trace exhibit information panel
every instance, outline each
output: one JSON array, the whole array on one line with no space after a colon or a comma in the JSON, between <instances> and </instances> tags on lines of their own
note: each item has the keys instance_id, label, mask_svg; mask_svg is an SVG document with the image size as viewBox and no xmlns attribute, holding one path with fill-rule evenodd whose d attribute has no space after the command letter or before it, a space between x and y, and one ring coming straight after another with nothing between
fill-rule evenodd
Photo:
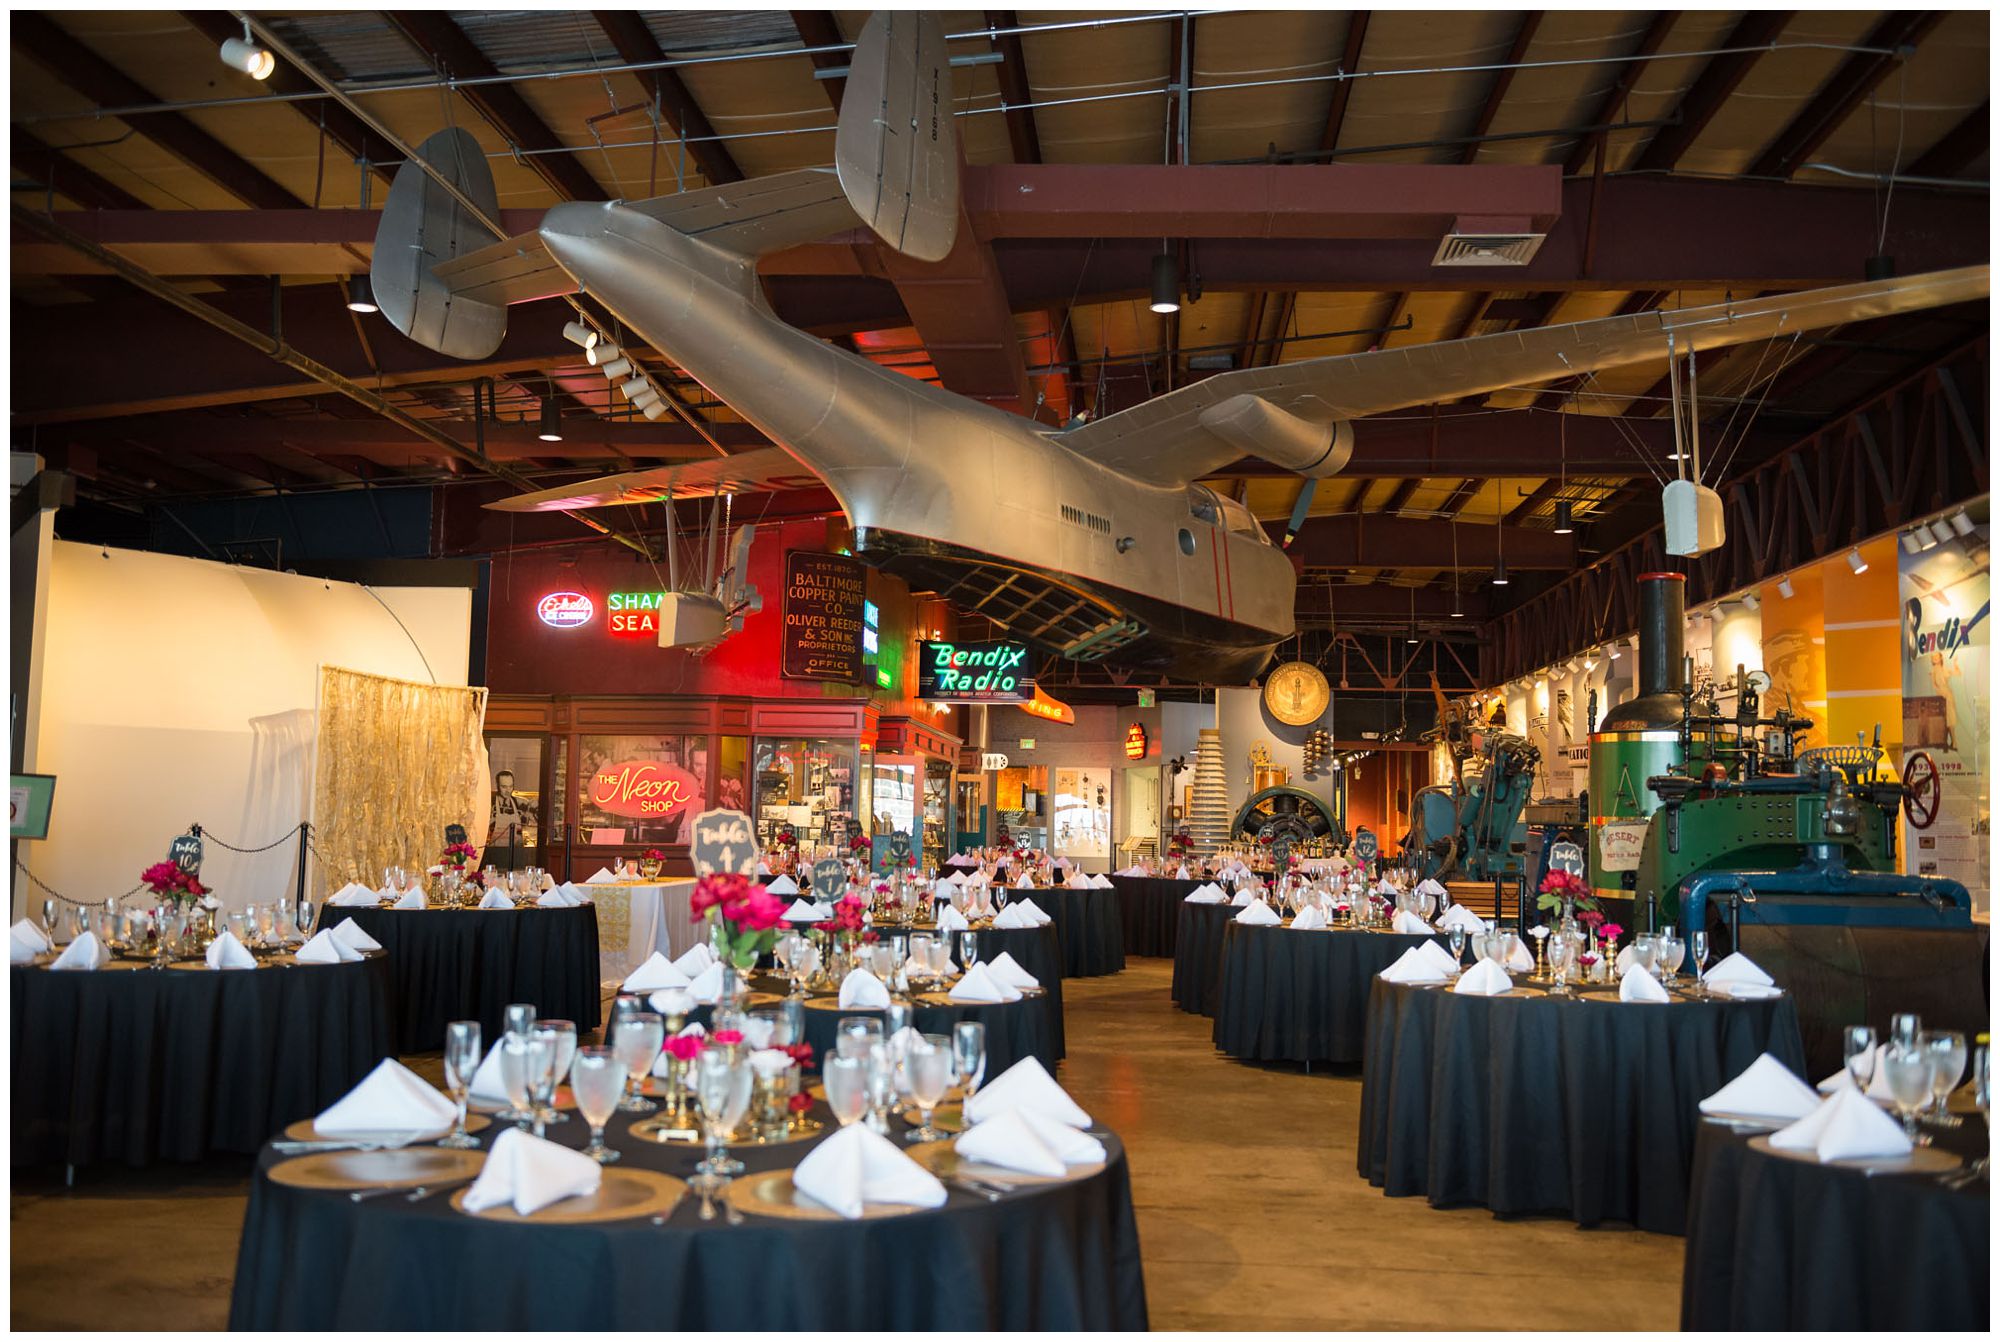
<instances>
[{"instance_id":1,"label":"exhibit information panel","mask_svg":"<svg viewBox=\"0 0 2000 1342\"><path fill-rule=\"evenodd\" d=\"M1968 887L1977 912L1990 909L1990 782L1986 769L1990 724L1989 637L1990 568L1987 560L1990 523L1984 503L1968 514L1969 529L1918 553L1900 552L1899 582L1902 605L1903 779L1919 793L1915 804L1905 809L1905 861L1911 874L1952 878Z\"/></svg>"}]
</instances>

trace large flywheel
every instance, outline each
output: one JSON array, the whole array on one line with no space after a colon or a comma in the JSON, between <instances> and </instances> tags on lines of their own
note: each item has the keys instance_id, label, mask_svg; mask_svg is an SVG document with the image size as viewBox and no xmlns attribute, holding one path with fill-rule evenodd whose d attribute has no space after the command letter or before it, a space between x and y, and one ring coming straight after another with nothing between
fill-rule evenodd
<instances>
[{"instance_id":1,"label":"large flywheel","mask_svg":"<svg viewBox=\"0 0 2000 1342\"><path fill-rule=\"evenodd\" d=\"M1339 845L1346 837L1326 803L1314 795L1299 788L1281 786L1264 790L1251 797L1239 811L1233 831L1241 839L1255 841L1282 839L1293 845L1313 840L1326 840Z\"/></svg>"}]
</instances>

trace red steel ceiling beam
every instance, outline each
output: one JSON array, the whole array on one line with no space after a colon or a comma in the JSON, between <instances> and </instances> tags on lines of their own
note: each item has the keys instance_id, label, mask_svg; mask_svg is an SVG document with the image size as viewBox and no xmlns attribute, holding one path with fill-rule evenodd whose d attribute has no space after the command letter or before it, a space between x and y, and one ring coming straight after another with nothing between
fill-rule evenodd
<instances>
[{"instance_id":1,"label":"red steel ceiling beam","mask_svg":"<svg viewBox=\"0 0 2000 1342\"><path fill-rule=\"evenodd\" d=\"M1748 171L1752 176L1791 177L1906 58L1901 54L1856 53L1844 61L1813 98L1760 154ZM1933 31L1944 15L1936 11L1902 11L1889 13L1864 40L1864 45L1896 51L1914 47Z\"/></svg>"},{"instance_id":2,"label":"red steel ceiling beam","mask_svg":"<svg viewBox=\"0 0 2000 1342\"><path fill-rule=\"evenodd\" d=\"M885 250L881 261L944 388L1014 413L1030 414L1034 399L1008 299L991 245L976 238L962 216L953 249L941 263L926 263Z\"/></svg>"},{"instance_id":3,"label":"red steel ceiling beam","mask_svg":"<svg viewBox=\"0 0 2000 1342\"><path fill-rule=\"evenodd\" d=\"M679 74L670 68L637 72L638 81L659 101L662 117L675 134L685 140L687 152L708 182L717 185L743 180L744 174L723 142L713 139L715 130ZM667 57L640 16L633 11L593 11L593 16L611 41L623 62L634 64L662 61Z\"/></svg>"},{"instance_id":4,"label":"red steel ceiling beam","mask_svg":"<svg viewBox=\"0 0 2000 1342\"><path fill-rule=\"evenodd\" d=\"M68 87L102 107L153 103L163 101L56 24L46 13L23 10L12 13L10 35L14 49L42 66ZM305 204L274 180L265 175L181 113L164 112L135 119L132 128L247 204L263 209L289 210Z\"/></svg>"},{"instance_id":5,"label":"red steel ceiling beam","mask_svg":"<svg viewBox=\"0 0 2000 1342\"><path fill-rule=\"evenodd\" d=\"M145 211L150 208L144 202L15 125L11 129L11 152L13 173L31 175L34 183L87 209Z\"/></svg>"},{"instance_id":6,"label":"red steel ceiling beam","mask_svg":"<svg viewBox=\"0 0 2000 1342\"><path fill-rule=\"evenodd\" d=\"M606 200L607 194L577 156L558 139L514 85L508 84L461 86L457 89L516 150L537 151L523 161L562 199L582 201ZM427 58L449 76L481 79L501 72L445 11L382 11L384 17Z\"/></svg>"},{"instance_id":7,"label":"red steel ceiling beam","mask_svg":"<svg viewBox=\"0 0 2000 1342\"><path fill-rule=\"evenodd\" d=\"M1326 124L1319 145L1322 152L1329 153L1337 149L1351 95L1357 81L1350 79L1334 81ZM1342 73L1351 74L1358 70L1370 16L1370 11L1354 11L1350 13L1348 30L1343 45L1339 68Z\"/></svg>"},{"instance_id":8,"label":"red steel ceiling beam","mask_svg":"<svg viewBox=\"0 0 2000 1342\"><path fill-rule=\"evenodd\" d=\"M789 11L802 42L809 48L842 46L845 41L833 13L825 11ZM838 51L815 51L810 58L815 68L821 70L844 68L852 62L849 53ZM826 91L835 111L840 111L846 76L836 75L817 80Z\"/></svg>"},{"instance_id":9,"label":"red steel ceiling beam","mask_svg":"<svg viewBox=\"0 0 2000 1342\"><path fill-rule=\"evenodd\" d=\"M1523 16L1509 50L1494 78L1486 99L1468 135L1473 142L1465 145L1459 161L1464 164L1476 162L1481 146L1477 141L1489 132L1516 73L1516 67L1523 61L1541 22L1542 12L1532 11Z\"/></svg>"},{"instance_id":10,"label":"red steel ceiling beam","mask_svg":"<svg viewBox=\"0 0 2000 1342\"><path fill-rule=\"evenodd\" d=\"M1678 124L1660 128L1633 167L1639 172L1671 172L1752 69L1762 53L1752 50L1711 58L1700 75L1682 97L1676 109ZM1777 42L1795 13L1788 11L1753 11L1747 14L1719 45L1723 48L1763 48Z\"/></svg>"},{"instance_id":11,"label":"red steel ceiling beam","mask_svg":"<svg viewBox=\"0 0 2000 1342\"><path fill-rule=\"evenodd\" d=\"M1622 109L1632 89L1651 63L1650 58L1659 52L1680 15L1678 11L1667 11L1655 15L1611 85L1595 109L1581 124L1599 127L1609 126L1621 119ZM1578 141L1565 162L1563 170L1566 177L1578 176L1591 168L1598 146L1610 132L1599 129L1587 133Z\"/></svg>"},{"instance_id":12,"label":"red steel ceiling beam","mask_svg":"<svg viewBox=\"0 0 2000 1342\"><path fill-rule=\"evenodd\" d=\"M1990 103L1984 102L1912 163L1907 170L1911 176L1946 177L1956 176L1977 160L1988 155L1990 148Z\"/></svg>"}]
</instances>

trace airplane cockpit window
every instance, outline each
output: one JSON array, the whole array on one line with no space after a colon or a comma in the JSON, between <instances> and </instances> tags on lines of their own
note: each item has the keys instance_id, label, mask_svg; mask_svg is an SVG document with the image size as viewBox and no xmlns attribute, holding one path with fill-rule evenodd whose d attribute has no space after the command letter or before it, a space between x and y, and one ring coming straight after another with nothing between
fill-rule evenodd
<instances>
[{"instance_id":1,"label":"airplane cockpit window","mask_svg":"<svg viewBox=\"0 0 2000 1342\"><path fill-rule=\"evenodd\" d=\"M1262 538L1264 534L1261 528L1245 505L1232 498L1219 497L1218 502L1222 511L1223 523L1233 534Z\"/></svg>"},{"instance_id":2,"label":"airplane cockpit window","mask_svg":"<svg viewBox=\"0 0 2000 1342\"><path fill-rule=\"evenodd\" d=\"M1224 527L1234 534L1264 539L1264 532L1248 509L1235 499L1218 495L1204 485L1190 485L1188 489L1189 509L1194 517L1213 526Z\"/></svg>"},{"instance_id":3,"label":"airplane cockpit window","mask_svg":"<svg viewBox=\"0 0 2000 1342\"><path fill-rule=\"evenodd\" d=\"M1196 518L1211 525L1221 525L1220 500L1212 491L1202 485L1189 485L1188 490L1188 503L1191 514Z\"/></svg>"}]
</instances>

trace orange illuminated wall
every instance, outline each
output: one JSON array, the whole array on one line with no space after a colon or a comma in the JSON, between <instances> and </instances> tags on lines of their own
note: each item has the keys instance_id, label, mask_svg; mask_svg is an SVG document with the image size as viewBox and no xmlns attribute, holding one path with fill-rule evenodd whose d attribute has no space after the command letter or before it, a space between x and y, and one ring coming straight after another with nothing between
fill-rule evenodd
<instances>
[{"instance_id":1,"label":"orange illuminated wall","mask_svg":"<svg viewBox=\"0 0 2000 1342\"><path fill-rule=\"evenodd\" d=\"M1794 594L1787 599L1773 580L1760 588L1763 666L1772 679L1772 692L1766 696L1762 711L1768 715L1783 707L1807 716L1816 724L1813 731L1799 740L1803 749L1827 744L1827 669L1824 590L1820 566L1811 564L1787 575Z\"/></svg>"},{"instance_id":2,"label":"orange illuminated wall","mask_svg":"<svg viewBox=\"0 0 2000 1342\"><path fill-rule=\"evenodd\" d=\"M1868 567L1859 576L1851 570L1845 550L1818 565L1824 593L1827 744L1852 745L1861 733L1871 742L1878 723L1889 769L1900 756L1903 711L1899 637L1898 563L1894 536L1885 536L1858 547Z\"/></svg>"}]
</instances>

